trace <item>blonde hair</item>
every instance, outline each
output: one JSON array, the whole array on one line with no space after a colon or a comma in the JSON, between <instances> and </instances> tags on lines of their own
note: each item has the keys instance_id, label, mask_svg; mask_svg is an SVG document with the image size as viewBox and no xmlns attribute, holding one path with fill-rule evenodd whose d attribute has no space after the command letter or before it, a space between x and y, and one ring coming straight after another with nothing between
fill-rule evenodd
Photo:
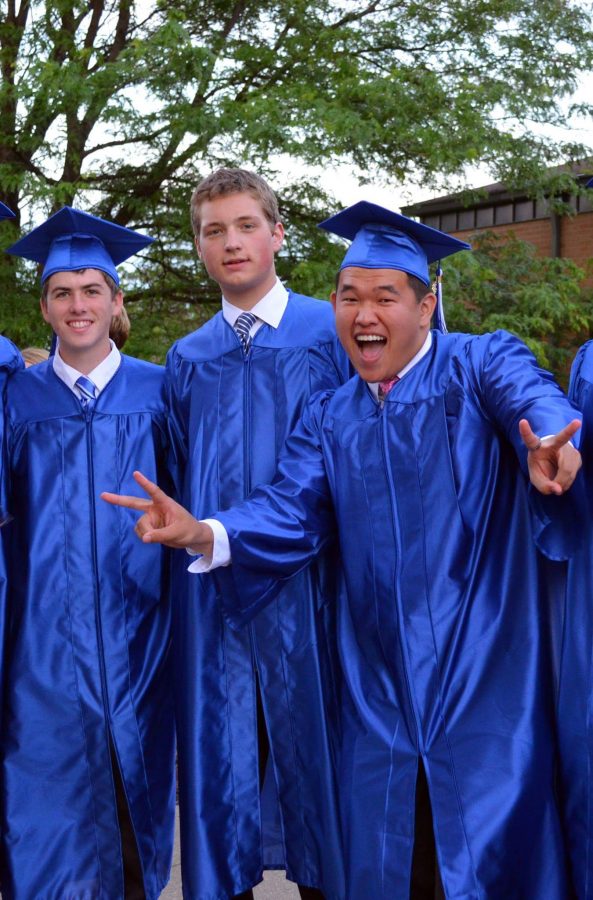
<instances>
[{"instance_id":1,"label":"blonde hair","mask_svg":"<svg viewBox=\"0 0 593 900\"><path fill-rule=\"evenodd\" d=\"M126 308L122 305L121 309L118 315L113 316L110 323L109 336L119 350L123 348L129 336L131 328L130 320Z\"/></svg>"},{"instance_id":2,"label":"blonde hair","mask_svg":"<svg viewBox=\"0 0 593 900\"><path fill-rule=\"evenodd\" d=\"M281 220L276 196L270 186L260 175L241 168L220 168L201 181L192 194L190 205L190 212L193 231L195 236L199 238L201 222L200 215L201 206L204 202L236 193L248 193L260 203L263 212L272 229Z\"/></svg>"},{"instance_id":3,"label":"blonde hair","mask_svg":"<svg viewBox=\"0 0 593 900\"><path fill-rule=\"evenodd\" d=\"M27 347L20 351L26 367L27 368L42 362L49 358L49 353L46 349L34 347Z\"/></svg>"}]
</instances>

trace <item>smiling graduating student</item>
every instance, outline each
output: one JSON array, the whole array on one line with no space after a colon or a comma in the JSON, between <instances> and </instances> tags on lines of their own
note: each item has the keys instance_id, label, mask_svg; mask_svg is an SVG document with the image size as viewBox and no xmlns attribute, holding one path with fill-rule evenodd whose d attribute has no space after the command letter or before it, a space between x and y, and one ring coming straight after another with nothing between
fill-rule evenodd
<instances>
[{"instance_id":1,"label":"smiling graduating student","mask_svg":"<svg viewBox=\"0 0 593 900\"><path fill-rule=\"evenodd\" d=\"M59 339L54 357L13 377L7 391L7 445L10 509L15 519L6 529L9 566L8 640L2 746L2 897L28 900L34 897L104 900L157 897L168 880L172 851L174 800L174 738L172 694L169 673L170 619L167 558L157 549L146 557L129 538L129 519L108 515L98 499L100 489L114 481L126 486L139 456L156 477L164 478L168 450L163 368L121 355L109 339L110 322L123 305L116 265L151 242L150 238L66 206L10 248L11 253L43 263L41 312Z\"/></svg>"},{"instance_id":2,"label":"smiling graduating student","mask_svg":"<svg viewBox=\"0 0 593 900\"><path fill-rule=\"evenodd\" d=\"M334 896L341 883L341 856L326 714L333 702L334 690L328 623L334 614L333 568L321 557L287 584L275 602L240 633L229 628L221 614L214 577L190 578L181 559L181 583L174 596L174 647L179 765L182 877L185 898L251 897L251 888L261 880L263 868L285 868L303 897ZM275 195L265 180L255 173L233 167L216 170L197 186L190 202L196 249L210 277L220 285L223 308L205 325L173 345L166 363L172 392L172 419L185 472L184 501L196 515L243 500L255 485L271 481L284 442L313 392L339 386L348 376L348 361L337 340L331 304L289 291L278 279L274 262L285 235Z\"/></svg>"},{"instance_id":3,"label":"smiling graduating student","mask_svg":"<svg viewBox=\"0 0 593 900\"><path fill-rule=\"evenodd\" d=\"M467 246L453 238L372 204L360 203L323 223L328 230L354 239L345 256L333 298L338 334L359 374L342 387L313 399L287 444L273 485L258 488L247 502L217 515L212 525L200 523L140 476L152 499L108 498L145 511L136 526L144 541L191 547L206 556L191 567L204 570L214 552L213 527L217 533L215 563L230 561L222 550L228 538L232 565L217 570L225 616L239 626L251 619L283 582L311 561L337 526L346 596L339 608L339 643L348 689L344 694L339 779L347 857L346 897L356 900L426 897L427 893L410 893L416 784L424 768L430 796L440 874L445 897L499 900L564 900L570 893L555 794L551 683L542 623L546 616L535 543L554 557L565 552L563 507L572 504L569 489L580 466L580 453L568 442L580 425L568 400L523 344L505 332L475 336L429 330L436 299L430 288L428 263Z\"/></svg>"}]
</instances>

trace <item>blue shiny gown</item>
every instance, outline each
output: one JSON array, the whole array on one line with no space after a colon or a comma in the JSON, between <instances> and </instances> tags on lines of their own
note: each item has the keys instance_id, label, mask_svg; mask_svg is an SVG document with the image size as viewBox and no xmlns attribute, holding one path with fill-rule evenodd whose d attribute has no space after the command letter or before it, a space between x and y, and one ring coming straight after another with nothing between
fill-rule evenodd
<instances>
[{"instance_id":1,"label":"blue shiny gown","mask_svg":"<svg viewBox=\"0 0 593 900\"><path fill-rule=\"evenodd\" d=\"M180 561L174 618L182 863L184 898L202 900L232 896L261 881L263 868L286 868L289 878L302 884L323 887L329 898L342 895L341 857L330 740L325 719L332 718L335 693L332 640L335 568L326 557L307 567L286 585L279 598L240 633L229 628L222 617L213 576L197 577L187 574L188 556ZM253 487L271 480L280 450L312 393L340 385L348 375L347 360L337 341L331 304L291 293L278 329L264 324L255 336L249 356L245 358L237 336L221 313L172 347L167 364L172 393L172 423L177 431L178 462L187 472L183 493L185 505L198 516L245 498ZM256 697L259 682L272 759L261 799L259 786Z\"/></svg>"},{"instance_id":2,"label":"blue shiny gown","mask_svg":"<svg viewBox=\"0 0 593 900\"><path fill-rule=\"evenodd\" d=\"M4 411L4 400L6 383L9 376L20 369L24 368L23 358L16 346L9 340L0 335L0 489L0 527L6 524L8 516L6 493L6 477ZM6 569L3 549L0 542L0 717L2 709L4 658L5 623L6 601ZM2 782L0 778L0 792Z\"/></svg>"},{"instance_id":3,"label":"blue shiny gown","mask_svg":"<svg viewBox=\"0 0 593 900\"><path fill-rule=\"evenodd\" d=\"M581 900L592 900L593 896L593 529L593 342L588 342L579 350L572 367L569 394L572 401L584 413L581 442L584 482L590 513L581 548L569 563L566 614L561 656L558 713L561 765L561 788L566 828L577 896Z\"/></svg>"},{"instance_id":4,"label":"blue shiny gown","mask_svg":"<svg viewBox=\"0 0 593 900\"><path fill-rule=\"evenodd\" d=\"M570 498L545 498L527 488L525 451L517 429L520 418L527 417L537 434L553 434L574 418L574 410L550 376L539 369L527 348L508 334L476 336L435 334L430 352L391 390L382 409L360 378L312 402L289 441L273 486L257 490L246 504L217 515L229 532L233 565L218 571L227 618L239 626L250 620L277 589L273 578L292 578L337 531L341 554L344 596L339 608L339 646L345 677L339 783L346 849L346 897L352 900L408 900L414 833L414 798L419 761L425 768L431 797L438 861L446 897L463 900L561 900L569 896L566 860L554 788L553 685L542 622L546 617L535 542L554 559L565 555L571 531L562 527L571 510Z\"/></svg>"},{"instance_id":5,"label":"blue shiny gown","mask_svg":"<svg viewBox=\"0 0 593 900\"><path fill-rule=\"evenodd\" d=\"M156 898L168 880L172 853L174 810L174 729L170 666L169 558L160 548L143 546L133 533L134 513L109 506L98 497L102 489L136 494L132 473L136 467L167 484L165 467L168 447L163 368L123 356L119 370L98 397L94 411L85 415L76 396L53 372L52 359L15 376L8 382L6 419L10 509L15 519L4 531L9 567L9 590L2 751L2 895L5 900L58 900L118 900L124 896L121 851L110 746L115 754L123 782L143 871L147 899Z\"/></svg>"}]
</instances>

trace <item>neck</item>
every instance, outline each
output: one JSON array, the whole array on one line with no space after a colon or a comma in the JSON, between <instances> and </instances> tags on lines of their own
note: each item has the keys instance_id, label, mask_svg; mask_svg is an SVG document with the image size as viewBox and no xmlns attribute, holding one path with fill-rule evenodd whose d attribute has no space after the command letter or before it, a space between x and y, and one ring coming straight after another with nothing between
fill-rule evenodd
<instances>
[{"instance_id":1,"label":"neck","mask_svg":"<svg viewBox=\"0 0 593 900\"><path fill-rule=\"evenodd\" d=\"M98 348L94 348L92 353L83 351L79 353L73 352L69 350L64 351L61 346L57 347L60 356L65 363L75 369L82 374L87 375L109 356L111 350L111 346L108 339L107 344Z\"/></svg>"},{"instance_id":2,"label":"neck","mask_svg":"<svg viewBox=\"0 0 593 900\"><path fill-rule=\"evenodd\" d=\"M266 280L265 282L249 290L243 291L225 288L224 295L227 301L243 311L249 311L261 300L266 296L276 283L277 277L274 271Z\"/></svg>"},{"instance_id":3,"label":"neck","mask_svg":"<svg viewBox=\"0 0 593 900\"><path fill-rule=\"evenodd\" d=\"M397 374L399 375L413 362L423 349L426 342L429 330L427 327L423 332L421 338L413 352L408 355L406 360L400 364L397 370Z\"/></svg>"}]
</instances>

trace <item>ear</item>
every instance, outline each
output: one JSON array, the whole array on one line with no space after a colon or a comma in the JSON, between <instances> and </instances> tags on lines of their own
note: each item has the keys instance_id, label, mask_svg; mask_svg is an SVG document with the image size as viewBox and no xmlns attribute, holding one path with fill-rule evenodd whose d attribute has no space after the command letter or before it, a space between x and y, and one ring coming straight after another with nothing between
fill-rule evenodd
<instances>
[{"instance_id":1,"label":"ear","mask_svg":"<svg viewBox=\"0 0 593 900\"><path fill-rule=\"evenodd\" d=\"M113 300L112 316L116 316L120 315L123 304L123 293L120 289L114 297Z\"/></svg>"},{"instance_id":2,"label":"ear","mask_svg":"<svg viewBox=\"0 0 593 900\"><path fill-rule=\"evenodd\" d=\"M272 232L273 249L275 254L279 250L282 245L284 237L284 228L281 222L276 223Z\"/></svg>"},{"instance_id":3,"label":"ear","mask_svg":"<svg viewBox=\"0 0 593 900\"><path fill-rule=\"evenodd\" d=\"M202 260L202 256L199 241L197 237L195 237L194 240L195 247L197 252L197 254L200 260Z\"/></svg>"},{"instance_id":4,"label":"ear","mask_svg":"<svg viewBox=\"0 0 593 900\"><path fill-rule=\"evenodd\" d=\"M47 307L47 301L40 297L40 307L42 316L45 321L49 324L49 319Z\"/></svg>"},{"instance_id":5,"label":"ear","mask_svg":"<svg viewBox=\"0 0 593 900\"><path fill-rule=\"evenodd\" d=\"M330 301L334 310L334 314L335 313L336 307L337 294L336 290L333 290L330 296Z\"/></svg>"},{"instance_id":6,"label":"ear","mask_svg":"<svg viewBox=\"0 0 593 900\"><path fill-rule=\"evenodd\" d=\"M437 299L434 293L430 292L424 296L420 302L420 325L429 328L436 305Z\"/></svg>"}]
</instances>

